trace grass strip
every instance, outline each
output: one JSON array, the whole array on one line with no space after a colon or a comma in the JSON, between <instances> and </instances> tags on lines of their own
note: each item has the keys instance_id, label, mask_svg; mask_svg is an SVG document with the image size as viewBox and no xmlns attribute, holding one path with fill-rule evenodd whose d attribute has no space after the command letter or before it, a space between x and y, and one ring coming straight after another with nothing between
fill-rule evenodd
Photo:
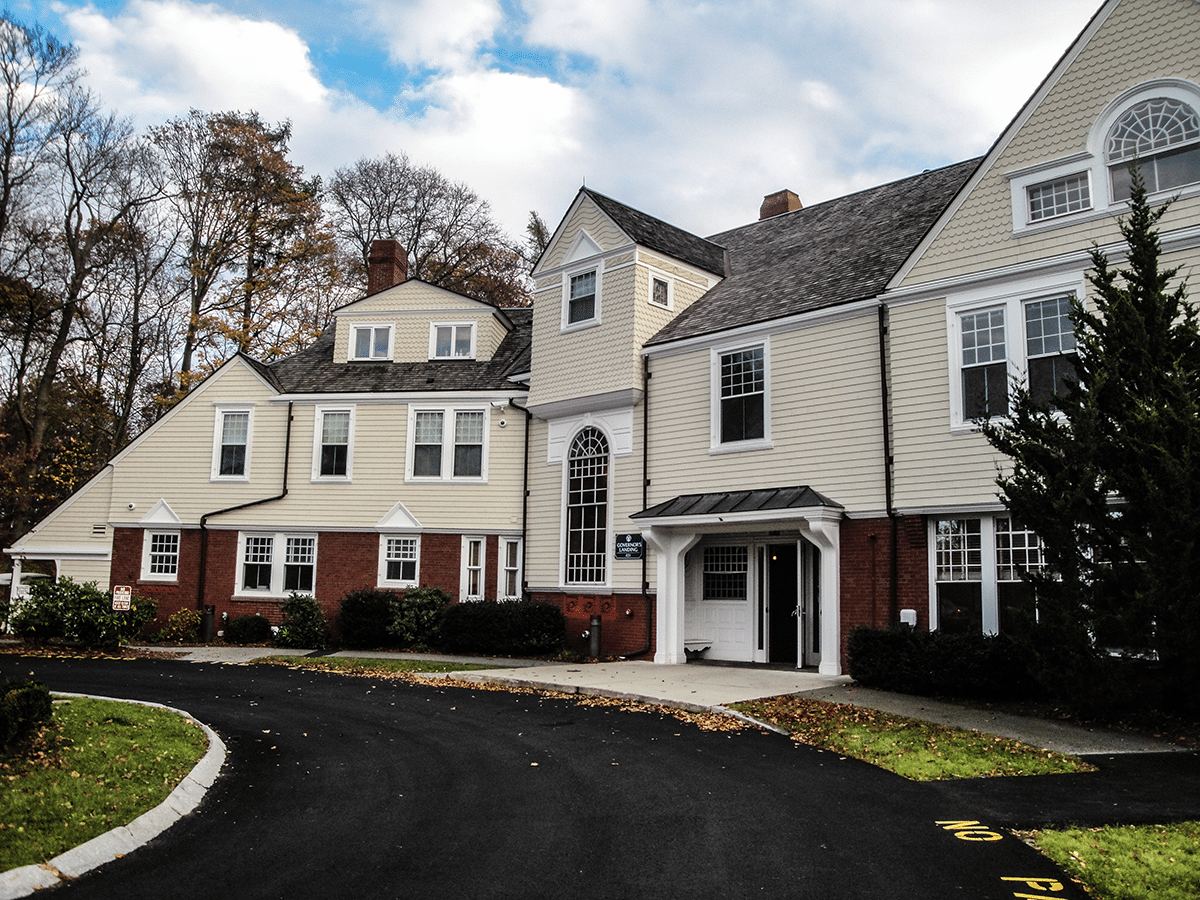
<instances>
[{"instance_id":1,"label":"grass strip","mask_svg":"<svg viewBox=\"0 0 1200 900\"><path fill-rule=\"evenodd\" d=\"M53 721L35 738L25 754L0 759L0 871L46 861L117 826L124 825L161 803L190 771L206 751L206 736L195 722L168 710L114 701L78 698L55 703Z\"/></svg>"},{"instance_id":2,"label":"grass strip","mask_svg":"<svg viewBox=\"0 0 1200 900\"><path fill-rule=\"evenodd\" d=\"M909 779L919 781L966 778L1088 772L1094 768L1076 758L1026 745L1016 741L980 732L952 728L846 704L836 704L788 695L733 704L731 708L789 731L795 740L874 764Z\"/></svg>"},{"instance_id":3,"label":"grass strip","mask_svg":"<svg viewBox=\"0 0 1200 900\"><path fill-rule=\"evenodd\" d=\"M1032 836L1036 846L1084 885L1091 895L1109 900L1191 900L1200 896L1200 822L1193 821L1167 825L1131 826L1059 830L1034 832Z\"/></svg>"},{"instance_id":4,"label":"grass strip","mask_svg":"<svg viewBox=\"0 0 1200 900\"><path fill-rule=\"evenodd\" d=\"M255 660L256 663L286 666L296 668L306 668L355 674L431 673L436 674L458 671L487 670L496 666L431 660L362 658L356 657L319 657L269 656Z\"/></svg>"}]
</instances>

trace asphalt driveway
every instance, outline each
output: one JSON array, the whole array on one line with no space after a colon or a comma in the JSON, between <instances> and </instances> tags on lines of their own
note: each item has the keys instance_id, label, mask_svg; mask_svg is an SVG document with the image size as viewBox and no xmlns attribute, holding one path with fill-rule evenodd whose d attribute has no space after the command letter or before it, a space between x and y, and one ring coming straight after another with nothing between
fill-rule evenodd
<instances>
[{"instance_id":1,"label":"asphalt driveway","mask_svg":"<svg viewBox=\"0 0 1200 900\"><path fill-rule=\"evenodd\" d=\"M150 700L189 711L216 730L229 750L226 768L197 811L145 846L57 890L65 897L136 898L472 897L477 898L765 896L775 898L1010 898L1017 894L1083 898L1050 862L999 828L1007 812L987 790L912 783L868 765L760 732L707 732L659 713L633 713L536 695L421 686L262 666L224 666L152 660L98 661L0 657L0 674L37 677L57 690ZM1038 796L1037 779L1023 780L1022 803Z\"/></svg>"}]
</instances>

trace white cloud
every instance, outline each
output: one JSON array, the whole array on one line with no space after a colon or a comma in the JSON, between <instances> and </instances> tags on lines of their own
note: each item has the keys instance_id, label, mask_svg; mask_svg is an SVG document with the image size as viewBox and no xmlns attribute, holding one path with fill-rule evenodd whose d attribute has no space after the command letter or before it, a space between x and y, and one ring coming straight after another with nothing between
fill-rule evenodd
<instances>
[{"instance_id":1,"label":"white cloud","mask_svg":"<svg viewBox=\"0 0 1200 900\"><path fill-rule=\"evenodd\" d=\"M376 29L376 35L385 38L392 61L407 66L425 66L442 71L455 71L476 68L477 52L503 23L503 13L497 0L415 0L399 4L393 0L381 0L368 5L367 12Z\"/></svg>"}]
</instances>

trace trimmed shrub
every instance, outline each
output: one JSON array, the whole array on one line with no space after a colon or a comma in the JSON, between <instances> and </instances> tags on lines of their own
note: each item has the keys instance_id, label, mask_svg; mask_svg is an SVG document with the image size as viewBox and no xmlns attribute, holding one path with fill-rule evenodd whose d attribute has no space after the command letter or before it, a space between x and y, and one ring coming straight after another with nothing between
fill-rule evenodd
<instances>
[{"instance_id":1,"label":"trimmed shrub","mask_svg":"<svg viewBox=\"0 0 1200 900\"><path fill-rule=\"evenodd\" d=\"M565 621L561 610L553 604L523 600L503 603L485 602L458 603L447 607L441 619L440 627L442 648L452 652L468 652L495 655L530 656L550 655L562 650L565 637Z\"/></svg>"},{"instance_id":2,"label":"trimmed shrub","mask_svg":"<svg viewBox=\"0 0 1200 900\"><path fill-rule=\"evenodd\" d=\"M170 616L165 627L157 635L157 640L183 643L195 643L198 639L202 616L198 610L192 609L180 609Z\"/></svg>"},{"instance_id":3,"label":"trimmed shrub","mask_svg":"<svg viewBox=\"0 0 1200 900\"><path fill-rule=\"evenodd\" d=\"M95 582L78 584L68 577L57 581L37 580L30 585L29 597L23 601L12 622L13 630L30 642L42 642L55 638L74 640L89 648L118 646L127 643L139 634L142 628L155 617L156 603L152 598L134 597L130 611L113 611L111 593L100 591Z\"/></svg>"},{"instance_id":4,"label":"trimmed shrub","mask_svg":"<svg viewBox=\"0 0 1200 900\"><path fill-rule=\"evenodd\" d=\"M390 639L402 648L424 649L439 642L439 629L441 618L452 600L448 593L437 587L420 587L407 590L403 595L390 595L390 618L387 630Z\"/></svg>"},{"instance_id":5,"label":"trimmed shrub","mask_svg":"<svg viewBox=\"0 0 1200 900\"><path fill-rule=\"evenodd\" d=\"M341 602L337 619L340 641L348 647L381 647L390 644L392 640L389 630L392 620L391 604L396 597L395 592L379 590L359 590L346 593Z\"/></svg>"},{"instance_id":6,"label":"trimmed shrub","mask_svg":"<svg viewBox=\"0 0 1200 900\"><path fill-rule=\"evenodd\" d=\"M273 642L279 647L297 649L323 649L328 643L328 625L324 614L316 600L311 596L293 592L282 606L283 620Z\"/></svg>"},{"instance_id":7,"label":"trimmed shrub","mask_svg":"<svg viewBox=\"0 0 1200 900\"><path fill-rule=\"evenodd\" d=\"M1015 699L1033 696L1037 690L1026 657L1007 635L957 634L916 631L903 626L887 629L860 626L851 632L847 643L849 675L859 683L867 687L920 695L950 696L977 699Z\"/></svg>"},{"instance_id":8,"label":"trimmed shrub","mask_svg":"<svg viewBox=\"0 0 1200 900\"><path fill-rule=\"evenodd\" d=\"M272 637L270 622L263 616L256 614L250 614L231 619L224 628L224 638L227 643L238 644L265 643L270 641Z\"/></svg>"},{"instance_id":9,"label":"trimmed shrub","mask_svg":"<svg viewBox=\"0 0 1200 900\"><path fill-rule=\"evenodd\" d=\"M33 733L38 728L50 721L52 714L52 702L49 690L45 685L38 682L16 679L0 679L0 750L4 750Z\"/></svg>"}]
</instances>

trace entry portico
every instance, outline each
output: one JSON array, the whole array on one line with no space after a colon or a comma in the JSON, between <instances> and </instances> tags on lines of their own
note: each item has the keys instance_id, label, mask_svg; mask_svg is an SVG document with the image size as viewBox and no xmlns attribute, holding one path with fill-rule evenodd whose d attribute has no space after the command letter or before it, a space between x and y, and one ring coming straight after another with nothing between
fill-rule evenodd
<instances>
[{"instance_id":1,"label":"entry portico","mask_svg":"<svg viewBox=\"0 0 1200 900\"><path fill-rule=\"evenodd\" d=\"M657 620L656 663L684 663L687 649L706 650L712 658L763 662L795 660L797 667L817 665L821 674L840 674L839 532L844 507L807 486L682 495L632 515L645 524L644 533L657 555Z\"/></svg>"}]
</instances>

